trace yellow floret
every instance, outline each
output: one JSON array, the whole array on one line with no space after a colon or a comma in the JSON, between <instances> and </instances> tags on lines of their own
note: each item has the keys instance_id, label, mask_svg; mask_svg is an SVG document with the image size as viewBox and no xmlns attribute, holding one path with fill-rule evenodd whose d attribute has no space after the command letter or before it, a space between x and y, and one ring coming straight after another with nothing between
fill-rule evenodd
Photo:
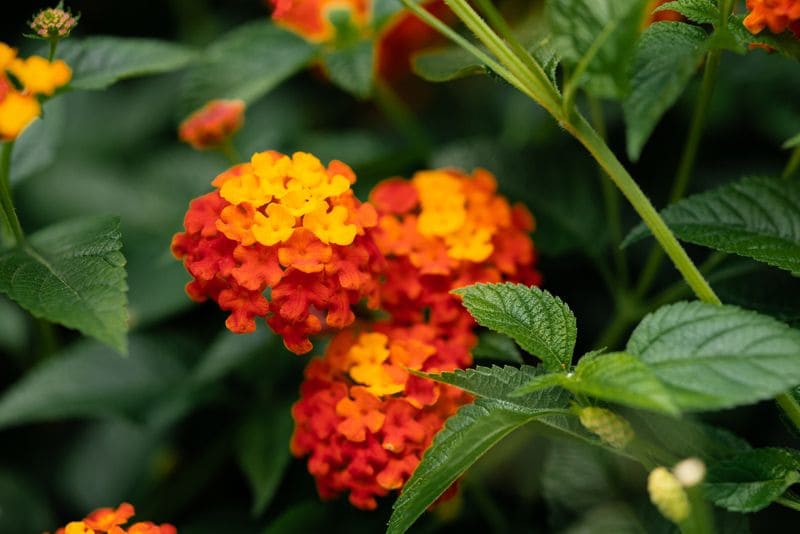
<instances>
[{"instance_id":1,"label":"yellow floret","mask_svg":"<svg viewBox=\"0 0 800 534\"><path fill-rule=\"evenodd\" d=\"M326 212L324 205L318 209L308 214L303 217L303 226L315 234L317 238L324 243L332 243L338 245L348 245L352 243L357 233L357 229L355 225L346 223L349 214L347 209L343 206L335 206L330 212Z\"/></svg>"},{"instance_id":2,"label":"yellow floret","mask_svg":"<svg viewBox=\"0 0 800 534\"><path fill-rule=\"evenodd\" d=\"M266 216L260 212L256 212L252 231L255 238L260 244L267 246L271 246L289 239L294 231L295 217L284 207L278 204L273 203L268 205L266 209Z\"/></svg>"},{"instance_id":3,"label":"yellow floret","mask_svg":"<svg viewBox=\"0 0 800 534\"><path fill-rule=\"evenodd\" d=\"M67 84L70 80L72 75L71 70L63 60L57 60L51 63L41 56L32 56L25 59L14 59L7 68L20 82L28 92L51 96L57 88Z\"/></svg>"},{"instance_id":4,"label":"yellow floret","mask_svg":"<svg viewBox=\"0 0 800 534\"><path fill-rule=\"evenodd\" d=\"M30 124L41 114L41 108L39 103L34 96L26 95L22 95L15 91L8 93L0 103L0 139L5 140L13 140Z\"/></svg>"}]
</instances>

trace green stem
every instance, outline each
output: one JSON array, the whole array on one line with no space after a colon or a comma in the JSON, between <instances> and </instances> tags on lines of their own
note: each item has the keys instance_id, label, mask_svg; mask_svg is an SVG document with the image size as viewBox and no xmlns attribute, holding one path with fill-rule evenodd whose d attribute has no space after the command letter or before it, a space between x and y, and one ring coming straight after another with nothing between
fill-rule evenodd
<instances>
[{"instance_id":1,"label":"green stem","mask_svg":"<svg viewBox=\"0 0 800 534\"><path fill-rule=\"evenodd\" d=\"M690 507L690 514L688 518L679 524L679 528L682 534L711 534L716 532L713 520L713 513L708 502L704 497L700 487L696 486L685 489L689 499Z\"/></svg>"},{"instance_id":2,"label":"green stem","mask_svg":"<svg viewBox=\"0 0 800 534\"><path fill-rule=\"evenodd\" d=\"M800 165L800 144L796 147L795 147L786 166L783 171L782 178L787 179L791 177L797 170Z\"/></svg>"},{"instance_id":3,"label":"green stem","mask_svg":"<svg viewBox=\"0 0 800 534\"><path fill-rule=\"evenodd\" d=\"M375 94L375 102L399 133L406 139L420 159L425 160L429 155L432 142L425 128L421 126L416 116L399 96L387 84L377 83Z\"/></svg>"},{"instance_id":4,"label":"green stem","mask_svg":"<svg viewBox=\"0 0 800 534\"><path fill-rule=\"evenodd\" d=\"M620 210L619 193L612 182L606 178L601 170L600 179L606 216L610 230L612 256L617 275L623 287L627 287L628 281L628 271L626 258L624 252L620 246L623 238ZM598 99L590 95L588 99L592 124L602 139L606 139L606 133L605 122L601 103Z\"/></svg>"},{"instance_id":5,"label":"green stem","mask_svg":"<svg viewBox=\"0 0 800 534\"><path fill-rule=\"evenodd\" d=\"M648 227L680 273L701 301L717 304L721 302L648 199L630 175L609 148L581 115L576 113L573 122L563 124L567 130L574 135L594 157L627 199Z\"/></svg>"},{"instance_id":6,"label":"green stem","mask_svg":"<svg viewBox=\"0 0 800 534\"><path fill-rule=\"evenodd\" d=\"M714 50L708 53L699 97L695 106L689 132L682 154L668 202L671 204L683 198L688 188L696 161L698 150L717 78L721 56L721 50ZM636 288L637 295L642 296L649 290L657 275L664 256L661 248L654 246L650 252Z\"/></svg>"},{"instance_id":7,"label":"green stem","mask_svg":"<svg viewBox=\"0 0 800 534\"><path fill-rule=\"evenodd\" d=\"M3 144L0 150L0 203L4 212L5 218L9 228L15 239L15 244L22 244L24 241L24 234L13 204L10 186L10 173L11 159L14 143L12 140Z\"/></svg>"},{"instance_id":8,"label":"green stem","mask_svg":"<svg viewBox=\"0 0 800 534\"><path fill-rule=\"evenodd\" d=\"M55 57L57 47L58 43L58 39L50 39L49 42L49 51L48 62L52 62Z\"/></svg>"},{"instance_id":9,"label":"green stem","mask_svg":"<svg viewBox=\"0 0 800 534\"><path fill-rule=\"evenodd\" d=\"M792 422L796 428L800 428L800 404L791 392L786 392L777 396L775 399L778 404L787 416Z\"/></svg>"},{"instance_id":10,"label":"green stem","mask_svg":"<svg viewBox=\"0 0 800 534\"><path fill-rule=\"evenodd\" d=\"M775 502L793 510L800 511L800 503L791 499L789 499L782 497L780 497L775 500Z\"/></svg>"},{"instance_id":11,"label":"green stem","mask_svg":"<svg viewBox=\"0 0 800 534\"><path fill-rule=\"evenodd\" d=\"M232 165L237 165L243 161L239 152L234 145L232 139L228 138L219 148L220 151Z\"/></svg>"}]
</instances>

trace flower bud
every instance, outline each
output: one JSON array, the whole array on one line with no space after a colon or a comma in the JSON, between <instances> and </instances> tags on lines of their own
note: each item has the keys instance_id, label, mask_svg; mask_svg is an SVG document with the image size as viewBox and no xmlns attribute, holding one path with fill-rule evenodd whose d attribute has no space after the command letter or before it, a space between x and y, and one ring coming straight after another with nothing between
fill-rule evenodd
<instances>
[{"instance_id":1,"label":"flower bud","mask_svg":"<svg viewBox=\"0 0 800 534\"><path fill-rule=\"evenodd\" d=\"M615 448L624 449L635 436L634 432L628 421L609 410L597 407L588 407L580 409L579 414L580 421L583 426L601 438L601 440Z\"/></svg>"},{"instance_id":2,"label":"flower bud","mask_svg":"<svg viewBox=\"0 0 800 534\"><path fill-rule=\"evenodd\" d=\"M678 478L671 472L663 467L657 467L648 475L648 491L651 501L666 518L675 523L679 523L688 518L690 511L690 506L688 496L683 486Z\"/></svg>"},{"instance_id":3,"label":"flower bud","mask_svg":"<svg viewBox=\"0 0 800 534\"><path fill-rule=\"evenodd\" d=\"M36 14L29 24L30 28L35 32L35 37L46 39L59 39L68 37L72 31L77 25L80 15L74 15L68 10L63 10L63 2L61 2L54 8L48 8L43 10Z\"/></svg>"},{"instance_id":4,"label":"flower bud","mask_svg":"<svg viewBox=\"0 0 800 534\"><path fill-rule=\"evenodd\" d=\"M672 471L683 487L688 488L694 487L704 480L706 473L706 467L703 461L697 458L691 457L680 462L673 467Z\"/></svg>"}]
</instances>

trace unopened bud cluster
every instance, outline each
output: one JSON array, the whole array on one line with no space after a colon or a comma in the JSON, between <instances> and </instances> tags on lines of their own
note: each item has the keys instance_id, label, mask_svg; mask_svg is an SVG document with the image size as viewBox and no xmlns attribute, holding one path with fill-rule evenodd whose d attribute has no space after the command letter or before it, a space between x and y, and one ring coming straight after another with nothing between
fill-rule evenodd
<instances>
[{"instance_id":1,"label":"unopened bud cluster","mask_svg":"<svg viewBox=\"0 0 800 534\"><path fill-rule=\"evenodd\" d=\"M80 15L75 16L68 10L64 10L61 2L57 7L44 9L37 14L29 24L31 29L35 32L36 36L44 39L63 38L68 37L71 32L77 25Z\"/></svg>"},{"instance_id":2,"label":"unopened bud cluster","mask_svg":"<svg viewBox=\"0 0 800 534\"><path fill-rule=\"evenodd\" d=\"M698 458L688 458L675 465L671 471L661 466L652 470L648 477L648 492L651 500L664 517L675 523L680 523L688 519L691 512L691 507L688 494L686 489L694 487L704 480L706 472L705 464Z\"/></svg>"},{"instance_id":3,"label":"unopened bud cluster","mask_svg":"<svg viewBox=\"0 0 800 534\"><path fill-rule=\"evenodd\" d=\"M579 414L580 421L583 426L598 436L602 441L615 448L623 449L632 441L635 436L634 432L630 424L627 420L607 409L598 407L587 407L580 409Z\"/></svg>"}]
</instances>

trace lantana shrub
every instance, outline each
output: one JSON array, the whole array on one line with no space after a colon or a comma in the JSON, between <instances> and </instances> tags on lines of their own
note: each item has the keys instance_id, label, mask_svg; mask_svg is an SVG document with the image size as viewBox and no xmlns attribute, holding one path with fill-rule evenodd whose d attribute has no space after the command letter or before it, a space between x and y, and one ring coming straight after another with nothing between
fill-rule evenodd
<instances>
[{"instance_id":1,"label":"lantana shrub","mask_svg":"<svg viewBox=\"0 0 800 534\"><path fill-rule=\"evenodd\" d=\"M167 4L144 10L55 5L34 13L16 4L3 19L0 59L0 532L108 533L461 531L632 532L793 532L800 501L793 488L800 478L800 116L800 0L430 0L255 0L248 7Z\"/></svg>"}]
</instances>

